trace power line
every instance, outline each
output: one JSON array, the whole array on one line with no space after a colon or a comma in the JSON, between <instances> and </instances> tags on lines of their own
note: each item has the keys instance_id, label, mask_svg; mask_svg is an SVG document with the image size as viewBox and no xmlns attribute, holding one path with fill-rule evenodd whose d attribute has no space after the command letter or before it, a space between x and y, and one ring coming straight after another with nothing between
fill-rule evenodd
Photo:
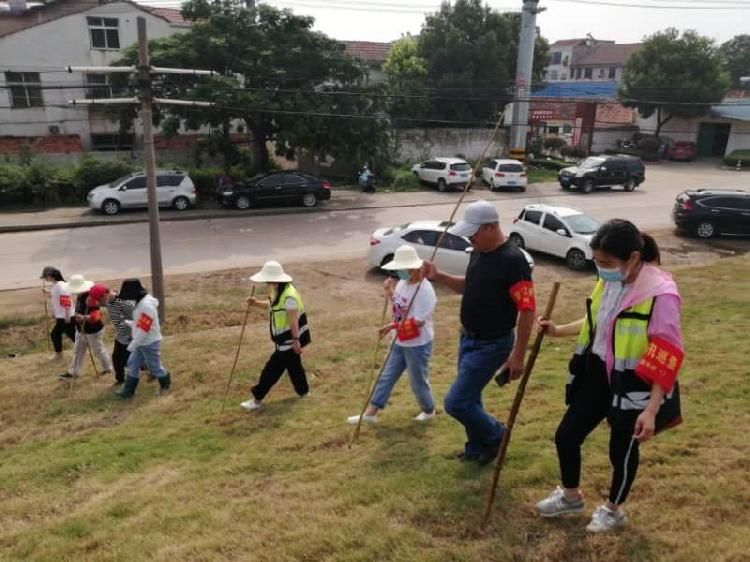
<instances>
[{"instance_id":1,"label":"power line","mask_svg":"<svg viewBox=\"0 0 750 562\"><path fill-rule=\"evenodd\" d=\"M703 6L681 5L667 5L645 4L623 3L601 0L551 0L549 1L564 3L572 3L588 5L596 5L613 7L628 8L662 9L671 10L746 10L750 9L750 5L744 5L735 7L725 6Z\"/></svg>"}]
</instances>

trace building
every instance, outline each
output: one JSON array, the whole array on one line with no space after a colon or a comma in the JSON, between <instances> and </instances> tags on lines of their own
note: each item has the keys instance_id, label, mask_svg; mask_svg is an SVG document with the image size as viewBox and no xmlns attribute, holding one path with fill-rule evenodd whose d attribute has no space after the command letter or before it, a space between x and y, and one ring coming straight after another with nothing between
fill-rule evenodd
<instances>
[{"instance_id":1,"label":"building","mask_svg":"<svg viewBox=\"0 0 750 562\"><path fill-rule=\"evenodd\" d=\"M574 80L582 81L620 82L625 63L632 52L638 48L639 44L617 44L613 41L596 39L589 34L586 38L562 40L554 42L550 48L550 61L545 74L545 82L558 82Z\"/></svg>"},{"instance_id":2,"label":"building","mask_svg":"<svg viewBox=\"0 0 750 562\"><path fill-rule=\"evenodd\" d=\"M136 18L143 15L146 19L149 39L160 38L184 31L190 27L177 10L145 7L128 0L85 2L73 0L52 0L28 2L24 0L0 0L0 136L5 139L4 146L9 146L9 139L15 138L21 143L41 145L37 140L50 136L69 140L71 153L77 146L89 150L114 150L131 148L134 141L133 135L119 135L118 124L105 118L100 107L70 106L68 101L74 98L111 97L115 95L105 75L68 73L64 69L68 66L107 66L121 57L123 49L137 42ZM54 144L62 152L68 152L61 140Z\"/></svg>"},{"instance_id":3,"label":"building","mask_svg":"<svg viewBox=\"0 0 750 562\"><path fill-rule=\"evenodd\" d=\"M359 41L343 41L346 53L352 56L362 59L367 65L369 70L368 81L372 84L376 84L384 82L386 78L385 74L382 69L383 64L387 58L391 48L392 44L388 43Z\"/></svg>"}]
</instances>

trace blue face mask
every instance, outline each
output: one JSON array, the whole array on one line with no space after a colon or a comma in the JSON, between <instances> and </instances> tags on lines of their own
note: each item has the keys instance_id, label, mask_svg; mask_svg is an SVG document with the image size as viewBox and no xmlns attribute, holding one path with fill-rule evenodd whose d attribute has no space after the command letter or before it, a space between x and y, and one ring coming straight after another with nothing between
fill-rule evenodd
<instances>
[{"instance_id":1,"label":"blue face mask","mask_svg":"<svg viewBox=\"0 0 750 562\"><path fill-rule=\"evenodd\" d=\"M398 270L397 273L399 279L402 280L408 280L410 276L408 271L404 270Z\"/></svg>"},{"instance_id":2,"label":"blue face mask","mask_svg":"<svg viewBox=\"0 0 750 562\"><path fill-rule=\"evenodd\" d=\"M617 268L602 268L597 265L598 275L599 273L600 278L606 282L624 282L625 277L621 269Z\"/></svg>"}]
</instances>

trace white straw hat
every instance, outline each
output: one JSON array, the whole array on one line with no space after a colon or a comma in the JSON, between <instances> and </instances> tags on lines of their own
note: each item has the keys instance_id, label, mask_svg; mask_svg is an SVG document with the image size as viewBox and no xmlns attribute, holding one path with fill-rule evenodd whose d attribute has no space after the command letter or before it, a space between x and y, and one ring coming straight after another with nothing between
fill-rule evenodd
<instances>
[{"instance_id":1,"label":"white straw hat","mask_svg":"<svg viewBox=\"0 0 750 562\"><path fill-rule=\"evenodd\" d=\"M275 261L269 261L264 264L261 271L251 276L250 280L254 282L292 282L292 277L285 273L281 265Z\"/></svg>"},{"instance_id":2,"label":"white straw hat","mask_svg":"<svg viewBox=\"0 0 750 562\"><path fill-rule=\"evenodd\" d=\"M404 270L417 269L421 268L423 261L418 256L416 251L412 246L406 245L401 245L395 252L394 259L390 262L381 267L386 270Z\"/></svg>"},{"instance_id":3,"label":"white straw hat","mask_svg":"<svg viewBox=\"0 0 750 562\"><path fill-rule=\"evenodd\" d=\"M65 283L65 288L69 293L74 294L78 294L83 293L89 290L94 284L94 282L87 280L85 280L83 276L79 274L71 275L69 282Z\"/></svg>"}]
</instances>

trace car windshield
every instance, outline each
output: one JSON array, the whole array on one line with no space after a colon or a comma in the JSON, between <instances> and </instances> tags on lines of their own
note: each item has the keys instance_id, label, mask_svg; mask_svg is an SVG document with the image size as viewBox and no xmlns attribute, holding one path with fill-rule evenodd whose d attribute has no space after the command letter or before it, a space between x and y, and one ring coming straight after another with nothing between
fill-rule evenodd
<instances>
[{"instance_id":1,"label":"car windshield","mask_svg":"<svg viewBox=\"0 0 750 562\"><path fill-rule=\"evenodd\" d=\"M576 233L584 235L594 234L599 229L600 225L596 220L584 214L579 214L563 217L571 229Z\"/></svg>"},{"instance_id":2,"label":"car windshield","mask_svg":"<svg viewBox=\"0 0 750 562\"><path fill-rule=\"evenodd\" d=\"M471 170L471 166L467 163L458 163L454 164L451 164L450 169L456 171L467 171Z\"/></svg>"},{"instance_id":3,"label":"car windshield","mask_svg":"<svg viewBox=\"0 0 750 562\"><path fill-rule=\"evenodd\" d=\"M126 180L132 177L135 174L127 174L107 184L108 187L112 188L119 185Z\"/></svg>"},{"instance_id":4,"label":"car windshield","mask_svg":"<svg viewBox=\"0 0 750 562\"><path fill-rule=\"evenodd\" d=\"M598 167L606 161L602 158L594 157L589 157L584 160L578 164L579 167L584 168L594 168Z\"/></svg>"},{"instance_id":5,"label":"car windshield","mask_svg":"<svg viewBox=\"0 0 750 562\"><path fill-rule=\"evenodd\" d=\"M503 172L515 173L519 173L523 172L523 166L519 164L501 164L497 170Z\"/></svg>"}]
</instances>

